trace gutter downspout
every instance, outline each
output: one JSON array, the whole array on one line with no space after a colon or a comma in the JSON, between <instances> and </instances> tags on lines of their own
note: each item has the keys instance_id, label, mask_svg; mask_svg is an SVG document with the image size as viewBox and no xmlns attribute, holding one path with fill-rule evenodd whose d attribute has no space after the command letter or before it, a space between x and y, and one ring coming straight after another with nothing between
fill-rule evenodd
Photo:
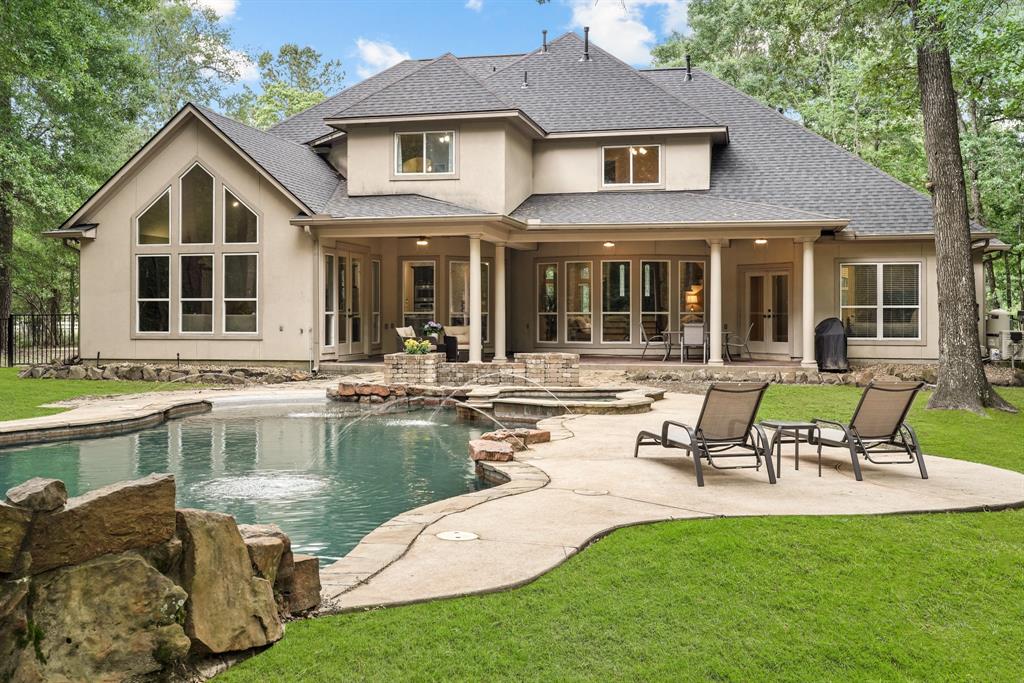
<instances>
[{"instance_id":1,"label":"gutter downspout","mask_svg":"<svg viewBox=\"0 0 1024 683\"><path fill-rule=\"evenodd\" d=\"M309 225L303 225L303 232L312 242L313 265L312 272L312 324L309 330L309 370L315 374L319 374L319 355L316 351L319 347L319 328L318 319L319 305L320 260L319 255L320 247L319 238L314 235Z\"/></svg>"}]
</instances>

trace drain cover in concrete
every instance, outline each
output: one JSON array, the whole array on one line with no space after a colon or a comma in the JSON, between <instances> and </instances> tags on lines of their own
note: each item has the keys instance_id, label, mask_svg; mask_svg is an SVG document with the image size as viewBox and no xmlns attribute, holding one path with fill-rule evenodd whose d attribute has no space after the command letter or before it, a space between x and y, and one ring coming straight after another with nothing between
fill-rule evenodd
<instances>
[{"instance_id":1,"label":"drain cover in concrete","mask_svg":"<svg viewBox=\"0 0 1024 683\"><path fill-rule=\"evenodd\" d=\"M466 541L475 540L479 538L477 534L465 531L447 531L436 534L438 539L449 541Z\"/></svg>"},{"instance_id":2,"label":"drain cover in concrete","mask_svg":"<svg viewBox=\"0 0 1024 683\"><path fill-rule=\"evenodd\" d=\"M584 489L575 489L572 491L576 494L586 496L599 496L608 495L609 492L606 490Z\"/></svg>"}]
</instances>

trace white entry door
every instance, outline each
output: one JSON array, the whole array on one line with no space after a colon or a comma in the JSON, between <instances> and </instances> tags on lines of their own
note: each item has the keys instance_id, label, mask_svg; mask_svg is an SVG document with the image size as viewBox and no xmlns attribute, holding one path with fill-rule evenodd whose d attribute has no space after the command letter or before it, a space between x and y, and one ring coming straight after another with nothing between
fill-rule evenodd
<instances>
[{"instance_id":1,"label":"white entry door","mask_svg":"<svg viewBox=\"0 0 1024 683\"><path fill-rule=\"evenodd\" d=\"M742 335L750 327L749 345L751 352L757 354L790 354L790 274L785 271L752 271L746 273L745 323L740 331Z\"/></svg>"},{"instance_id":2,"label":"white entry door","mask_svg":"<svg viewBox=\"0 0 1024 683\"><path fill-rule=\"evenodd\" d=\"M323 344L325 352L333 351L338 358L362 355L366 353L364 328L363 299L364 257L360 254L339 250L326 250L323 259L324 271Z\"/></svg>"}]
</instances>

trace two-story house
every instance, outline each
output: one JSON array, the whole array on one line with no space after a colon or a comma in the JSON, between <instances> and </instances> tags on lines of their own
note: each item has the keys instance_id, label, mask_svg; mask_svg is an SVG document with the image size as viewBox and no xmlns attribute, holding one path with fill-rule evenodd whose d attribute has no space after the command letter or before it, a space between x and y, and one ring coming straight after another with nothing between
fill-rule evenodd
<instances>
[{"instance_id":1,"label":"two-story house","mask_svg":"<svg viewBox=\"0 0 1024 683\"><path fill-rule=\"evenodd\" d=\"M840 317L846 325L852 358L934 360L940 351L931 199L706 73L688 68L636 70L572 32L527 54L404 61L263 132L201 107L187 105L52 235L81 242L81 355L111 359L314 362L360 358L398 349L397 327L420 327L429 320L470 327L470 359L504 359L511 351L564 350L587 354L636 356L649 336L698 322L708 331L710 364L721 364L724 334L747 335L754 355L813 364L813 327L824 318Z\"/></svg>"}]
</instances>

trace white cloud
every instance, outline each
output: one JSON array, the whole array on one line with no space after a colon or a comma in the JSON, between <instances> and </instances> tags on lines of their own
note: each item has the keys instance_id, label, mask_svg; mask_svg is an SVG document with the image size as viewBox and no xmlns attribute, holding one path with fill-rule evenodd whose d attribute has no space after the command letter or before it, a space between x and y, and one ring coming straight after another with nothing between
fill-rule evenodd
<instances>
[{"instance_id":1,"label":"white cloud","mask_svg":"<svg viewBox=\"0 0 1024 683\"><path fill-rule=\"evenodd\" d=\"M685 32L688 28L687 22L688 0L596 0L568 0L572 11L571 27L575 29L590 26L592 40L601 47L626 62L636 65L645 65L651 61L650 52L657 37L655 33L645 22L645 10L652 9L661 17L661 31L666 34L674 31Z\"/></svg>"},{"instance_id":2,"label":"white cloud","mask_svg":"<svg viewBox=\"0 0 1024 683\"><path fill-rule=\"evenodd\" d=\"M478 12L482 11L483 5L483 0L467 0L464 6L468 9Z\"/></svg>"},{"instance_id":3,"label":"white cloud","mask_svg":"<svg viewBox=\"0 0 1024 683\"><path fill-rule=\"evenodd\" d=\"M191 2L197 6L213 10L221 19L226 19L232 17L237 10L238 0L191 0Z\"/></svg>"},{"instance_id":4,"label":"white cloud","mask_svg":"<svg viewBox=\"0 0 1024 683\"><path fill-rule=\"evenodd\" d=\"M229 57L235 65L238 71L240 80L244 82L253 82L259 80L260 73L256 63L243 52L229 48L228 53Z\"/></svg>"},{"instance_id":5,"label":"white cloud","mask_svg":"<svg viewBox=\"0 0 1024 683\"><path fill-rule=\"evenodd\" d=\"M356 42L356 46L360 62L355 69L360 78L367 78L404 60L410 59L410 54L399 50L389 43L382 41L374 41L359 37Z\"/></svg>"}]
</instances>

